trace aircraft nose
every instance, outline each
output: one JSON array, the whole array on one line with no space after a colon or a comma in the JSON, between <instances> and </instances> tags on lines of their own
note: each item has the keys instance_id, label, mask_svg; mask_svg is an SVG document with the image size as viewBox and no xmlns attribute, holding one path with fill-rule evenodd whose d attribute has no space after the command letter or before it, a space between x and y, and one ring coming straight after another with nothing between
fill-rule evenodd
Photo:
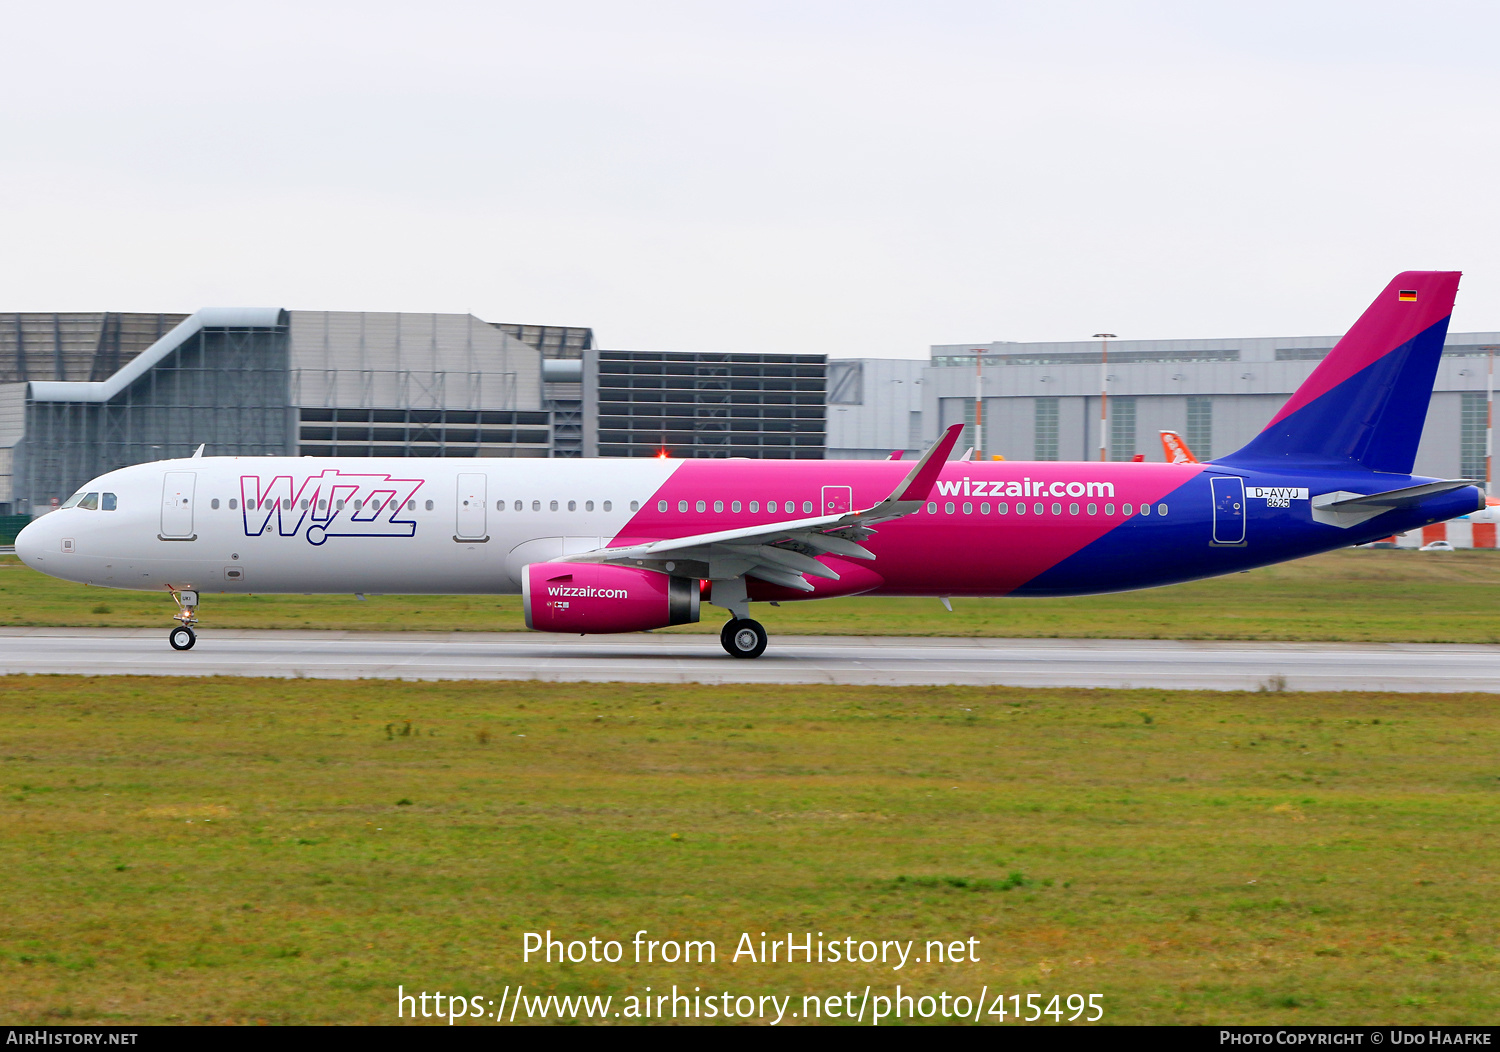
<instances>
[{"instance_id":1,"label":"aircraft nose","mask_svg":"<svg viewBox=\"0 0 1500 1052\"><path fill-rule=\"evenodd\" d=\"M36 560L43 550L45 543L44 535L46 531L42 519L36 519L23 528L17 536L15 542L16 554L24 564L34 569L41 569Z\"/></svg>"}]
</instances>

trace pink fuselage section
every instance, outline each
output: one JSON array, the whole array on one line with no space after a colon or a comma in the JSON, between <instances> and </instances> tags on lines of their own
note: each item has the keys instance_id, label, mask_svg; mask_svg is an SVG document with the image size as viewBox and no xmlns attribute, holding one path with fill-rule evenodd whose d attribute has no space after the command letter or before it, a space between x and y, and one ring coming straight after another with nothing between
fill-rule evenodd
<instances>
[{"instance_id":1,"label":"pink fuselage section","mask_svg":"<svg viewBox=\"0 0 1500 1052\"><path fill-rule=\"evenodd\" d=\"M863 545L878 557L872 562L825 556L821 560L842 575L838 582L809 578L814 594L753 582L752 598L795 600L861 593L888 595L1005 595L1132 518L1123 509L1152 505L1202 472L1202 465L1086 462L953 462L947 463L922 512L883 524ZM912 466L898 461L813 461L805 462L690 460L682 461L609 546L621 546L833 512L823 505L847 498L855 509L868 508L887 496Z\"/></svg>"}]
</instances>

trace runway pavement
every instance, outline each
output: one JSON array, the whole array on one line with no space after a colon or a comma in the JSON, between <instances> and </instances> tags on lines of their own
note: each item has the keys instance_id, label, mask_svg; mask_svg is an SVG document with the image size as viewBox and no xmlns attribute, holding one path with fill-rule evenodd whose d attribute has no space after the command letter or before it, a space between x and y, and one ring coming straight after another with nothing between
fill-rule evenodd
<instances>
[{"instance_id":1,"label":"runway pavement","mask_svg":"<svg viewBox=\"0 0 1500 1052\"><path fill-rule=\"evenodd\" d=\"M1497 691L1500 680L1500 645L1362 644L846 637L775 637L763 658L739 662L722 653L715 636L644 634L581 637L518 633L398 633L223 630L201 630L196 648L183 653L170 650L164 629L0 628L0 673L52 673L339 678L459 679L735 683L826 683L886 685L987 685L1304 690Z\"/></svg>"}]
</instances>

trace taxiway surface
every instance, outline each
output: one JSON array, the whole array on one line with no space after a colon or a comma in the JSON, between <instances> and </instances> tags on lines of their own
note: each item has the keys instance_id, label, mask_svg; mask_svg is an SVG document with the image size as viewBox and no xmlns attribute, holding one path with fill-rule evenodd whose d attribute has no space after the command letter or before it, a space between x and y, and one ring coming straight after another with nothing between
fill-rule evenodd
<instances>
[{"instance_id":1,"label":"taxiway surface","mask_svg":"<svg viewBox=\"0 0 1500 1052\"><path fill-rule=\"evenodd\" d=\"M1500 645L1370 644L854 637L774 637L764 657L751 661L733 661L709 635L548 636L528 633L412 633L203 630L193 651L171 651L163 629L0 628L0 673L51 673L338 678L461 679L734 683L827 683L881 685L991 685L1278 690L1495 691L1500 688Z\"/></svg>"}]
</instances>

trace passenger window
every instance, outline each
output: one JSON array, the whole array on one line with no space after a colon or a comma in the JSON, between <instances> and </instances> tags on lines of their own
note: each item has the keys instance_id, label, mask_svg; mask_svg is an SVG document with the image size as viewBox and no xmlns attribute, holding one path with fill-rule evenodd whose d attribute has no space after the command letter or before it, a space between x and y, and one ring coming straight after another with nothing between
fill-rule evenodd
<instances>
[{"instance_id":1,"label":"passenger window","mask_svg":"<svg viewBox=\"0 0 1500 1052\"><path fill-rule=\"evenodd\" d=\"M106 510L114 510L114 494L105 494L106 504ZM220 500L214 497L211 501L211 509L218 510L220 506Z\"/></svg>"},{"instance_id":2,"label":"passenger window","mask_svg":"<svg viewBox=\"0 0 1500 1052\"><path fill-rule=\"evenodd\" d=\"M523 510L523 502L519 500L515 500L513 504L513 511L519 512ZM432 504L429 502L429 506Z\"/></svg>"},{"instance_id":3,"label":"passenger window","mask_svg":"<svg viewBox=\"0 0 1500 1052\"><path fill-rule=\"evenodd\" d=\"M232 497L229 501L229 510L238 510L238 500Z\"/></svg>"},{"instance_id":4,"label":"passenger window","mask_svg":"<svg viewBox=\"0 0 1500 1052\"><path fill-rule=\"evenodd\" d=\"M307 510L309 506L309 502L308 499L301 499L299 503L300 510Z\"/></svg>"},{"instance_id":5,"label":"passenger window","mask_svg":"<svg viewBox=\"0 0 1500 1052\"><path fill-rule=\"evenodd\" d=\"M986 501L985 503L981 503L979 507L981 515L987 515L990 511L990 506Z\"/></svg>"},{"instance_id":6,"label":"passenger window","mask_svg":"<svg viewBox=\"0 0 1500 1052\"><path fill-rule=\"evenodd\" d=\"M1058 502L1051 505L1051 513L1054 515L1060 515L1062 512L1061 506Z\"/></svg>"},{"instance_id":7,"label":"passenger window","mask_svg":"<svg viewBox=\"0 0 1500 1052\"><path fill-rule=\"evenodd\" d=\"M678 513L686 513L688 509L688 503L685 499L678 502Z\"/></svg>"},{"instance_id":8,"label":"passenger window","mask_svg":"<svg viewBox=\"0 0 1500 1052\"><path fill-rule=\"evenodd\" d=\"M1027 512L1027 507L1024 503L1018 502L1015 509L1017 515L1025 515Z\"/></svg>"},{"instance_id":9,"label":"passenger window","mask_svg":"<svg viewBox=\"0 0 1500 1052\"><path fill-rule=\"evenodd\" d=\"M290 498L282 498L282 510L290 510L292 502Z\"/></svg>"},{"instance_id":10,"label":"passenger window","mask_svg":"<svg viewBox=\"0 0 1500 1052\"><path fill-rule=\"evenodd\" d=\"M945 502L944 509L945 514L953 514L955 511L955 506L954 502Z\"/></svg>"},{"instance_id":11,"label":"passenger window","mask_svg":"<svg viewBox=\"0 0 1500 1052\"><path fill-rule=\"evenodd\" d=\"M576 511L576 501L570 500L568 503L568 510L572 512Z\"/></svg>"},{"instance_id":12,"label":"passenger window","mask_svg":"<svg viewBox=\"0 0 1500 1052\"><path fill-rule=\"evenodd\" d=\"M749 504L749 511L752 513L759 513L759 501L751 501Z\"/></svg>"},{"instance_id":13,"label":"passenger window","mask_svg":"<svg viewBox=\"0 0 1500 1052\"><path fill-rule=\"evenodd\" d=\"M696 511L699 513L703 513L706 509L706 502L702 500L698 500L696 503Z\"/></svg>"},{"instance_id":14,"label":"passenger window","mask_svg":"<svg viewBox=\"0 0 1500 1052\"><path fill-rule=\"evenodd\" d=\"M361 510L363 506L362 500L356 499L353 503L353 508L356 513Z\"/></svg>"},{"instance_id":15,"label":"passenger window","mask_svg":"<svg viewBox=\"0 0 1500 1052\"><path fill-rule=\"evenodd\" d=\"M1149 516L1151 513L1151 509L1149 504L1143 504L1140 507L1140 514L1143 516Z\"/></svg>"},{"instance_id":16,"label":"passenger window","mask_svg":"<svg viewBox=\"0 0 1500 1052\"><path fill-rule=\"evenodd\" d=\"M557 500L552 500L549 504L549 510L553 511L557 511L559 506Z\"/></svg>"},{"instance_id":17,"label":"passenger window","mask_svg":"<svg viewBox=\"0 0 1500 1052\"><path fill-rule=\"evenodd\" d=\"M1160 516L1165 516L1168 512L1167 505L1163 504L1159 504L1157 508L1157 514Z\"/></svg>"},{"instance_id":18,"label":"passenger window","mask_svg":"<svg viewBox=\"0 0 1500 1052\"><path fill-rule=\"evenodd\" d=\"M722 513L724 508L723 501L717 499L714 503L714 509L715 513Z\"/></svg>"},{"instance_id":19,"label":"passenger window","mask_svg":"<svg viewBox=\"0 0 1500 1052\"><path fill-rule=\"evenodd\" d=\"M1008 514L1009 508L1009 504L1004 502L997 504L996 509L999 514Z\"/></svg>"},{"instance_id":20,"label":"passenger window","mask_svg":"<svg viewBox=\"0 0 1500 1052\"><path fill-rule=\"evenodd\" d=\"M740 513L741 509L741 502L737 501L733 501L731 505L731 511L734 513Z\"/></svg>"},{"instance_id":21,"label":"passenger window","mask_svg":"<svg viewBox=\"0 0 1500 1052\"><path fill-rule=\"evenodd\" d=\"M929 502L926 509L929 514L935 514L937 511L937 504L934 502Z\"/></svg>"},{"instance_id":22,"label":"passenger window","mask_svg":"<svg viewBox=\"0 0 1500 1052\"><path fill-rule=\"evenodd\" d=\"M1069 515L1077 515L1079 512L1079 505L1076 503L1069 503Z\"/></svg>"},{"instance_id":23,"label":"passenger window","mask_svg":"<svg viewBox=\"0 0 1500 1052\"><path fill-rule=\"evenodd\" d=\"M594 502L590 500L585 502L585 512L592 512L594 509Z\"/></svg>"},{"instance_id":24,"label":"passenger window","mask_svg":"<svg viewBox=\"0 0 1500 1052\"><path fill-rule=\"evenodd\" d=\"M346 504L345 500L341 499L335 500L335 510L343 510ZM253 501L252 504L253 507Z\"/></svg>"},{"instance_id":25,"label":"passenger window","mask_svg":"<svg viewBox=\"0 0 1500 1052\"><path fill-rule=\"evenodd\" d=\"M407 511L415 510L416 504L415 500L409 500L407 503Z\"/></svg>"},{"instance_id":26,"label":"passenger window","mask_svg":"<svg viewBox=\"0 0 1500 1052\"><path fill-rule=\"evenodd\" d=\"M430 499L425 501L424 509L431 512L434 508L434 502Z\"/></svg>"},{"instance_id":27,"label":"passenger window","mask_svg":"<svg viewBox=\"0 0 1500 1052\"><path fill-rule=\"evenodd\" d=\"M804 514L810 514L813 510L813 505L811 501L804 501L802 505L802 510Z\"/></svg>"},{"instance_id":28,"label":"passenger window","mask_svg":"<svg viewBox=\"0 0 1500 1052\"><path fill-rule=\"evenodd\" d=\"M78 507L87 510L98 510L98 492L90 492L79 502Z\"/></svg>"},{"instance_id":29,"label":"passenger window","mask_svg":"<svg viewBox=\"0 0 1500 1052\"><path fill-rule=\"evenodd\" d=\"M1104 512L1106 516L1113 516L1115 511L1114 506L1111 502L1104 505Z\"/></svg>"},{"instance_id":30,"label":"passenger window","mask_svg":"<svg viewBox=\"0 0 1500 1052\"><path fill-rule=\"evenodd\" d=\"M506 501L502 499L496 502L496 511L503 512L506 508Z\"/></svg>"},{"instance_id":31,"label":"passenger window","mask_svg":"<svg viewBox=\"0 0 1500 1052\"><path fill-rule=\"evenodd\" d=\"M539 512L541 509L541 502L538 500L533 500L532 504L532 508L533 512Z\"/></svg>"},{"instance_id":32,"label":"passenger window","mask_svg":"<svg viewBox=\"0 0 1500 1052\"><path fill-rule=\"evenodd\" d=\"M1127 517L1133 515L1133 506L1127 503L1122 505L1121 508L1122 514Z\"/></svg>"},{"instance_id":33,"label":"passenger window","mask_svg":"<svg viewBox=\"0 0 1500 1052\"><path fill-rule=\"evenodd\" d=\"M109 492L102 493L102 502L101 506L103 511L112 511L117 510L117 498L116 494ZM218 503L215 499L214 508L218 508Z\"/></svg>"},{"instance_id":34,"label":"passenger window","mask_svg":"<svg viewBox=\"0 0 1500 1052\"><path fill-rule=\"evenodd\" d=\"M1087 513L1089 516L1093 516L1097 514L1097 504L1090 503L1087 507Z\"/></svg>"}]
</instances>

